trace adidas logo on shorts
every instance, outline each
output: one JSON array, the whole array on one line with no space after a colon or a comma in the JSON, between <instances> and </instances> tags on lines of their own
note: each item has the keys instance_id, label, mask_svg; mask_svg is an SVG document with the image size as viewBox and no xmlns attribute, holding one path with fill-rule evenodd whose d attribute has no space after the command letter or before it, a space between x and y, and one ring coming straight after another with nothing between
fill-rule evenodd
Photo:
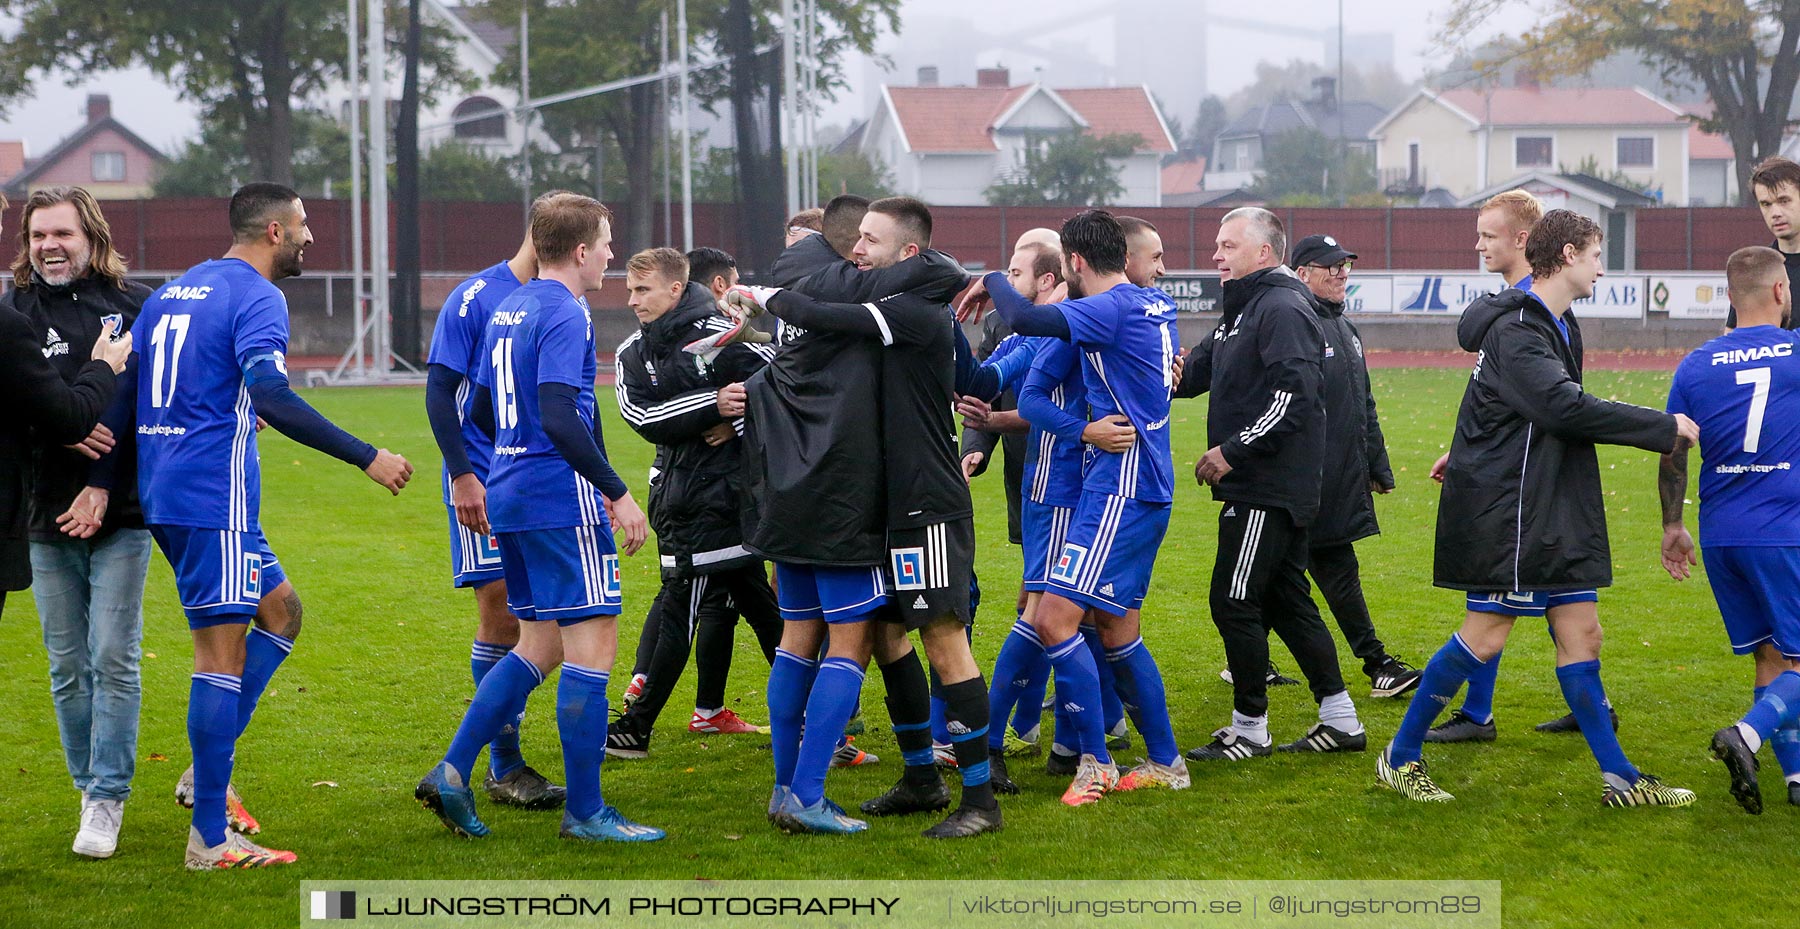
<instances>
[{"instance_id":1,"label":"adidas logo on shorts","mask_svg":"<svg viewBox=\"0 0 1800 929\"><path fill-rule=\"evenodd\" d=\"M923 610L928 608L928 604L921 594L915 600L912 605L912 608L916 610Z\"/></svg>"},{"instance_id":2,"label":"adidas logo on shorts","mask_svg":"<svg viewBox=\"0 0 1800 929\"><path fill-rule=\"evenodd\" d=\"M1235 506L1228 506L1221 516L1228 518L1235 516Z\"/></svg>"},{"instance_id":3,"label":"adidas logo on shorts","mask_svg":"<svg viewBox=\"0 0 1800 929\"><path fill-rule=\"evenodd\" d=\"M1099 588L1099 593L1104 596L1110 597L1114 595L1114 587L1112 583L1107 583Z\"/></svg>"}]
</instances>

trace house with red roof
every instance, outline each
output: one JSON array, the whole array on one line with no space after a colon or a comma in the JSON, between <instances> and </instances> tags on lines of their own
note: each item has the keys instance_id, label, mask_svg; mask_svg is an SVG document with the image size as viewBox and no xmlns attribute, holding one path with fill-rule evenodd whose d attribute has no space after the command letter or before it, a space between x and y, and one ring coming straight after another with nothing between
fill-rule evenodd
<instances>
[{"instance_id":1,"label":"house with red roof","mask_svg":"<svg viewBox=\"0 0 1800 929\"><path fill-rule=\"evenodd\" d=\"M883 85L880 102L862 134L861 150L888 167L899 191L935 205L983 205L989 185L1019 177L1030 153L1060 135L1080 131L1099 136L1128 133L1141 139L1133 155L1117 160L1116 167L1124 192L1114 203L1120 206L1158 206L1161 200L1161 159L1175 150L1175 143L1147 87L1051 88L1039 83L1013 85L1005 68L980 69L975 86L938 86L933 68L925 68L916 86Z\"/></svg>"},{"instance_id":2,"label":"house with red roof","mask_svg":"<svg viewBox=\"0 0 1800 929\"><path fill-rule=\"evenodd\" d=\"M108 94L89 94L86 105L87 123L40 158L24 159L18 170L5 175L4 188L9 197L20 199L35 190L51 186L71 185L84 187L98 199L140 199L152 196L154 180L169 158L114 117ZM0 170L12 165L12 152L0 152ZM15 153L23 158L22 142Z\"/></svg>"},{"instance_id":3,"label":"house with red roof","mask_svg":"<svg viewBox=\"0 0 1800 929\"><path fill-rule=\"evenodd\" d=\"M1730 149L1695 131L1692 118L1682 108L1640 87L1561 88L1540 86L1526 78L1516 86L1422 89L1387 114L1369 133L1376 141L1377 167L1389 192L1412 195L1439 188L1459 199L1512 178L1536 172L1591 172L1640 186L1659 204L1679 206L1722 203L1732 192Z\"/></svg>"}]
</instances>

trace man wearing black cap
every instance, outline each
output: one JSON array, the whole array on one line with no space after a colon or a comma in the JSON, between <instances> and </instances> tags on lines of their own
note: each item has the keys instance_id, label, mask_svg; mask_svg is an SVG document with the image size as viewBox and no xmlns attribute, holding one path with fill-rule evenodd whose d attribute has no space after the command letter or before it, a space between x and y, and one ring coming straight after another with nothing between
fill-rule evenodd
<instances>
[{"instance_id":1,"label":"man wearing black cap","mask_svg":"<svg viewBox=\"0 0 1800 929\"><path fill-rule=\"evenodd\" d=\"M1308 533L1310 552L1308 570L1371 683L1371 697L1395 697L1417 686L1420 671L1388 654L1375 630L1361 587L1354 542L1379 533L1371 494L1391 492L1395 484L1378 418L1358 330L1344 315L1348 276L1356 256L1330 235L1311 235L1297 242L1290 265L1312 293L1325 344L1322 366L1325 413L1325 460L1319 512Z\"/></svg>"}]
</instances>

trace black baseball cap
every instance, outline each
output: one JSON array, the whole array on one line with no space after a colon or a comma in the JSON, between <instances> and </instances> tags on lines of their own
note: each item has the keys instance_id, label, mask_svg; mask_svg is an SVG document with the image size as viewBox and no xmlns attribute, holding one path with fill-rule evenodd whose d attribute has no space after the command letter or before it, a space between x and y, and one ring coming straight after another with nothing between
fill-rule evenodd
<instances>
[{"instance_id":1,"label":"black baseball cap","mask_svg":"<svg viewBox=\"0 0 1800 929\"><path fill-rule=\"evenodd\" d=\"M1358 256L1344 248L1336 239L1328 235L1311 235L1300 240L1295 246L1292 253L1291 267L1296 268L1306 265L1330 267L1347 260L1355 260Z\"/></svg>"}]
</instances>

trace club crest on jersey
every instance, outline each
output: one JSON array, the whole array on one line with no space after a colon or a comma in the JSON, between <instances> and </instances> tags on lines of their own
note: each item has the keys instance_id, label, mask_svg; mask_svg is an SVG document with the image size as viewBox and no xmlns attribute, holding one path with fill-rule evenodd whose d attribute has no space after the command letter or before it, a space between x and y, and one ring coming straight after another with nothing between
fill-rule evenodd
<instances>
[{"instance_id":1,"label":"club crest on jersey","mask_svg":"<svg viewBox=\"0 0 1800 929\"><path fill-rule=\"evenodd\" d=\"M248 599L261 599L261 575L262 559L260 554L252 553L245 553L244 558L245 562L244 579L244 589Z\"/></svg>"},{"instance_id":2,"label":"club crest on jersey","mask_svg":"<svg viewBox=\"0 0 1800 929\"><path fill-rule=\"evenodd\" d=\"M603 564L604 592L607 600L618 600L622 598L622 587L618 556L614 554L603 555Z\"/></svg>"},{"instance_id":3,"label":"club crest on jersey","mask_svg":"<svg viewBox=\"0 0 1800 929\"><path fill-rule=\"evenodd\" d=\"M891 552L892 572L896 590L922 590L928 587L925 577L924 551L922 547L896 549Z\"/></svg>"},{"instance_id":4,"label":"club crest on jersey","mask_svg":"<svg viewBox=\"0 0 1800 929\"><path fill-rule=\"evenodd\" d=\"M114 331L110 341L116 341L128 333L124 326L122 314L114 313L101 316L101 323L103 332L110 326Z\"/></svg>"},{"instance_id":5,"label":"club crest on jersey","mask_svg":"<svg viewBox=\"0 0 1800 929\"><path fill-rule=\"evenodd\" d=\"M1051 579L1071 585L1076 583L1089 552L1087 548L1073 543L1066 543L1050 573Z\"/></svg>"}]
</instances>

